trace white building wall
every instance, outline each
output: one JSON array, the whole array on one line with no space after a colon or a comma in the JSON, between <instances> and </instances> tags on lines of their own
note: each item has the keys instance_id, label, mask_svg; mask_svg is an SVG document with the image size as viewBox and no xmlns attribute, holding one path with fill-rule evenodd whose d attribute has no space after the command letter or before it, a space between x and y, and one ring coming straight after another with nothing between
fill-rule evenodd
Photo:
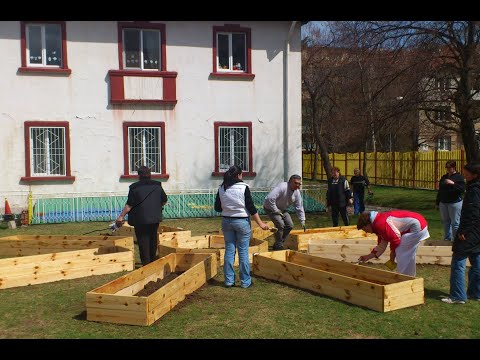
<instances>
[{"instance_id":1,"label":"white building wall","mask_svg":"<svg viewBox=\"0 0 480 360\"><path fill-rule=\"evenodd\" d=\"M285 42L291 22L240 22L240 26L252 28L252 67L255 80L225 79L209 79L212 68L212 25L224 26L225 22L164 22L166 26L167 71L176 71L177 103L174 107L158 105L134 104L110 105L109 100L109 83L108 70L118 69L117 23L68 21L66 25L68 66L73 72L69 75L52 75L16 72L21 65L20 22L0 22L0 76L3 85L0 89L1 153L3 169L0 193L31 189L36 193L86 193L108 191L126 191L133 180L120 180L123 170L123 138L122 121L165 121L166 141L166 169L170 177L163 185L167 191L216 187L223 179L211 177L214 166L214 122L253 122L253 171L257 172L257 176L246 181L253 187L273 186L284 178L283 127L284 93L288 93L288 148L288 173L301 173L301 98L300 25L296 26L290 47L288 92L284 92L284 60ZM24 122L33 120L68 121L70 125L71 164L73 183L42 182L21 183L20 178L25 175Z\"/></svg>"}]
</instances>

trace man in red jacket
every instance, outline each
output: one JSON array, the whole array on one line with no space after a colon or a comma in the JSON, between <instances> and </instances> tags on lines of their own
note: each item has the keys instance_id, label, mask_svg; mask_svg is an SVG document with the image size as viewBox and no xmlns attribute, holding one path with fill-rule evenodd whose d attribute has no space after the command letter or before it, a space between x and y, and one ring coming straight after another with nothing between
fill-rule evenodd
<instances>
[{"instance_id":1,"label":"man in red jacket","mask_svg":"<svg viewBox=\"0 0 480 360\"><path fill-rule=\"evenodd\" d=\"M378 237L378 245L368 254L360 257L359 261L365 262L375 257L380 257L387 248L388 243L390 243L390 259L393 263L397 258L397 272L407 275L416 276L416 252L420 242L430 237L428 230L428 224L424 217L419 213L403 210L395 210L381 213L374 211L361 213L357 223L357 229L361 229L370 233L375 233Z\"/></svg>"}]
</instances>

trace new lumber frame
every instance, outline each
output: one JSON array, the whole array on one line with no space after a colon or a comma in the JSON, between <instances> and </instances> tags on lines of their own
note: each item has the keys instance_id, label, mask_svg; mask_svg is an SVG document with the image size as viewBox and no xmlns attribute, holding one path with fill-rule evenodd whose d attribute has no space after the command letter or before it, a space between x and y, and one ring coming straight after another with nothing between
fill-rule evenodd
<instances>
[{"instance_id":1,"label":"new lumber frame","mask_svg":"<svg viewBox=\"0 0 480 360\"><path fill-rule=\"evenodd\" d=\"M9 257L0 259L0 289L37 284L84 277L94 275L108 274L123 271L130 271L134 269L135 262L133 248L133 241L132 237L110 236L71 236L24 235L20 236L10 236L0 238L0 256Z\"/></svg>"},{"instance_id":2,"label":"new lumber frame","mask_svg":"<svg viewBox=\"0 0 480 360\"><path fill-rule=\"evenodd\" d=\"M252 268L254 275L311 291L380 312L385 312L422 304L424 303L424 283L423 279L368 267L310 255L290 250L268 252L254 255Z\"/></svg>"},{"instance_id":3,"label":"new lumber frame","mask_svg":"<svg viewBox=\"0 0 480 360\"><path fill-rule=\"evenodd\" d=\"M182 254L174 253L161 258L147 265L86 293L86 304L87 320L123 324L149 326L168 312L188 295L196 290L217 274L217 264L215 254L199 253L195 254L191 253ZM173 272L184 272L148 296L135 296L147 283L161 279Z\"/></svg>"}]
</instances>

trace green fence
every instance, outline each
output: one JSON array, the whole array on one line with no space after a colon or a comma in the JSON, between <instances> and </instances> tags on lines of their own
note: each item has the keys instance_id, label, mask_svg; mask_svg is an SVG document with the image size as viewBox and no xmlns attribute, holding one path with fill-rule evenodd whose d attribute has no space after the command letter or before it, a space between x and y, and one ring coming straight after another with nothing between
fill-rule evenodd
<instances>
[{"instance_id":1,"label":"green fence","mask_svg":"<svg viewBox=\"0 0 480 360\"><path fill-rule=\"evenodd\" d=\"M81 196L77 194L60 197L40 198L34 199L32 224L72 222L97 221L114 221L123 208L127 199L126 195L90 196ZM208 190L204 192L168 194L168 202L164 209L164 218L189 218L218 216L214 209L216 191ZM325 186L314 186L302 190L305 212L317 212L325 210ZM256 207L260 214L264 214L263 201L269 190L258 190L252 189L251 193ZM288 212L294 212L293 206Z\"/></svg>"}]
</instances>

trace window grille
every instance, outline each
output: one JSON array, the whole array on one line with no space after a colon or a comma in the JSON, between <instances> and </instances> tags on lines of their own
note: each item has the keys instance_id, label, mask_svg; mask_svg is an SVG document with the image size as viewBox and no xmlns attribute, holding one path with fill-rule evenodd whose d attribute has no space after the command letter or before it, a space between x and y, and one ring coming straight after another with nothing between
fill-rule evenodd
<instances>
[{"instance_id":1,"label":"window grille","mask_svg":"<svg viewBox=\"0 0 480 360\"><path fill-rule=\"evenodd\" d=\"M162 169L161 158L161 129L158 127L139 128L141 127L129 127L128 134L128 140L129 148L128 146L129 158L129 174L136 174L137 169L141 166L144 165L150 168L152 173L160 174Z\"/></svg>"},{"instance_id":2,"label":"window grille","mask_svg":"<svg viewBox=\"0 0 480 360\"><path fill-rule=\"evenodd\" d=\"M31 169L31 173L35 176L49 176L56 175L65 176L66 174L65 128L59 127L46 128L36 127L31 127L30 129Z\"/></svg>"},{"instance_id":3,"label":"window grille","mask_svg":"<svg viewBox=\"0 0 480 360\"><path fill-rule=\"evenodd\" d=\"M226 171L232 165L237 165L241 167L243 171L249 171L248 154L248 127L219 127L219 171Z\"/></svg>"}]
</instances>

